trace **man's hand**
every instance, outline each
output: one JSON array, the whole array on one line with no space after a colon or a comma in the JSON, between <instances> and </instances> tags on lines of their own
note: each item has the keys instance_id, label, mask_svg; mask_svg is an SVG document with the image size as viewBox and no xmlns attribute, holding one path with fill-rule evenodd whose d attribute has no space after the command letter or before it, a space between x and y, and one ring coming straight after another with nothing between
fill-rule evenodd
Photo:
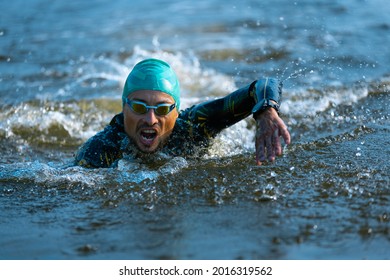
<instances>
[{"instance_id":1,"label":"man's hand","mask_svg":"<svg viewBox=\"0 0 390 280\"><path fill-rule=\"evenodd\" d=\"M280 156L282 153L282 148L281 144L280 137L283 137L285 143L290 145L290 135L286 125L282 119L278 115L274 108L268 108L267 110L259 114L256 119L256 161L257 165L261 165L267 158L271 162L275 161L276 156Z\"/></svg>"}]
</instances>

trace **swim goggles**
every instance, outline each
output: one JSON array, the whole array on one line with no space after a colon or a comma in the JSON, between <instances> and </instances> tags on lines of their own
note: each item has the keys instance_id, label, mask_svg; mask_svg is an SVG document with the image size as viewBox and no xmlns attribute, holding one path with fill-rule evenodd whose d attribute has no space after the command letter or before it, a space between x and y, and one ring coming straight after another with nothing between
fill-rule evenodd
<instances>
[{"instance_id":1,"label":"swim goggles","mask_svg":"<svg viewBox=\"0 0 390 280\"><path fill-rule=\"evenodd\" d=\"M155 114L159 116L164 116L169 114L176 106L175 104L159 104L156 106L150 106L146 104L143 102L134 100L130 100L126 97L125 101L129 106L134 113L139 114L145 114L150 110L148 109L153 109Z\"/></svg>"}]
</instances>

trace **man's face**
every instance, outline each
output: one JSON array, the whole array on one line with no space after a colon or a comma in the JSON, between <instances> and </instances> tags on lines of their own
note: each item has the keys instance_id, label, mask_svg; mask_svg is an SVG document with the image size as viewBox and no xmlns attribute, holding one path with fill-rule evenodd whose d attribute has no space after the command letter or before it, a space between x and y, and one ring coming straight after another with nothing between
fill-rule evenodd
<instances>
[{"instance_id":1,"label":"man's face","mask_svg":"<svg viewBox=\"0 0 390 280\"><path fill-rule=\"evenodd\" d=\"M124 120L124 126L126 134L132 139L140 151L147 153L151 153L154 152L166 142L173 130L178 114L177 110L173 109L169 114L162 116L156 114L153 109L149 109L149 111L144 114L137 114L125 103L123 108ZM156 106L160 104L175 104L174 99L169 95L161 91L145 90L140 90L129 94L128 99L142 102L150 106Z\"/></svg>"}]
</instances>

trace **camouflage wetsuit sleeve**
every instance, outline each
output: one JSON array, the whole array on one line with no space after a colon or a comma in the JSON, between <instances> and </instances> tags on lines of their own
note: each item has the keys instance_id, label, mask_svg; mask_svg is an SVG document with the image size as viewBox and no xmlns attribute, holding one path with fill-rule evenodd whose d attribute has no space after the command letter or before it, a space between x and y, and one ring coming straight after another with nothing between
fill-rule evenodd
<instances>
[{"instance_id":1,"label":"camouflage wetsuit sleeve","mask_svg":"<svg viewBox=\"0 0 390 280\"><path fill-rule=\"evenodd\" d=\"M212 138L224 129L251 115L252 109L256 103L253 94L255 82L250 85L239 89L224 97L195 105L181 113L181 118L186 119L192 123L192 124L197 126L198 132L208 137Z\"/></svg>"},{"instance_id":2,"label":"camouflage wetsuit sleeve","mask_svg":"<svg viewBox=\"0 0 390 280\"><path fill-rule=\"evenodd\" d=\"M234 124L250 115L254 106L256 103L253 94L255 87L256 80L251 85L241 88L222 98L208 101L193 106L181 112L169 141L166 146L166 151L174 155L179 156L197 157L205 153L215 136L224 129Z\"/></svg>"}]
</instances>

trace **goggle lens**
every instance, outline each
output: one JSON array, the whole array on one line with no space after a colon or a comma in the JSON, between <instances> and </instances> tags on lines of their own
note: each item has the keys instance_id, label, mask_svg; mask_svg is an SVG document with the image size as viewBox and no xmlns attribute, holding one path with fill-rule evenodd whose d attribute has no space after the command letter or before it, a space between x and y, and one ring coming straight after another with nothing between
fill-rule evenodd
<instances>
[{"instance_id":1,"label":"goggle lens","mask_svg":"<svg viewBox=\"0 0 390 280\"><path fill-rule=\"evenodd\" d=\"M159 105L159 107L158 105L156 109L155 107L155 113L158 115L167 115L170 111L170 106L166 105Z\"/></svg>"},{"instance_id":2,"label":"goggle lens","mask_svg":"<svg viewBox=\"0 0 390 280\"><path fill-rule=\"evenodd\" d=\"M143 114L147 113L148 110L145 104L131 102L130 106L133 111L138 114Z\"/></svg>"},{"instance_id":3,"label":"goggle lens","mask_svg":"<svg viewBox=\"0 0 390 280\"><path fill-rule=\"evenodd\" d=\"M160 104L156 106L149 106L142 102L134 100L130 100L126 99L126 102L130 107L136 114L145 114L150 110L148 109L153 109L155 113L156 114L160 116L164 116L169 114L175 107L175 104Z\"/></svg>"}]
</instances>

